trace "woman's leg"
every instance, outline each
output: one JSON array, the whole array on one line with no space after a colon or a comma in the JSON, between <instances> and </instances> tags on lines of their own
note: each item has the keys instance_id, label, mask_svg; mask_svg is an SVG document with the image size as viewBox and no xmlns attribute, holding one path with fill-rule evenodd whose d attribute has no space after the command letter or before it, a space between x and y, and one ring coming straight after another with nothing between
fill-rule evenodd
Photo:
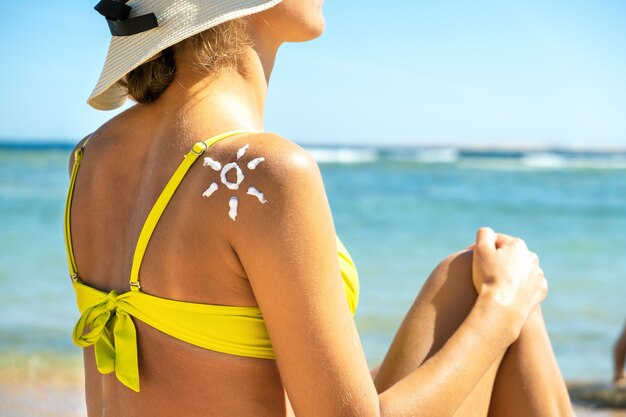
<instances>
[{"instance_id":1,"label":"woman's leg","mask_svg":"<svg viewBox=\"0 0 626 417\"><path fill-rule=\"evenodd\" d=\"M439 350L467 317L475 302L477 295L472 282L472 255L470 251L464 251L449 256L436 267L421 290L418 297L405 317L384 360L379 369L374 382L379 393L384 391L418 367ZM456 415L466 417L487 417L493 384L499 363L499 359L483 377L461 407L457 410ZM481 353L468 352L468 361L473 355ZM421 410L415 410L417 414Z\"/></svg>"},{"instance_id":2,"label":"woman's leg","mask_svg":"<svg viewBox=\"0 0 626 417\"><path fill-rule=\"evenodd\" d=\"M380 393L405 376L437 352L462 323L474 304L477 295L472 282L472 252L466 251L450 255L435 269L422 289L417 299L407 314L375 378L375 384ZM462 406L457 410L456 415L465 417L486 416L490 409L490 416L543 416L571 416L560 412L570 405L567 392L561 390L563 383L555 361L535 360L536 352L550 346L539 311L523 329L519 341L512 345L503 360L507 366L500 371L500 360L496 361L475 387ZM521 384L537 385L524 390ZM474 355L480 352L468 352L468 361ZM495 401L490 408L492 397ZM536 399L528 399L530 394ZM551 409L560 411L552 413Z\"/></svg>"},{"instance_id":3,"label":"woman's leg","mask_svg":"<svg viewBox=\"0 0 626 417\"><path fill-rule=\"evenodd\" d=\"M531 315L523 328L517 341L509 348L502 361L497 374L489 415L493 417L560 416L571 417L573 413L567 390L556 361L540 310L538 307Z\"/></svg>"}]
</instances>

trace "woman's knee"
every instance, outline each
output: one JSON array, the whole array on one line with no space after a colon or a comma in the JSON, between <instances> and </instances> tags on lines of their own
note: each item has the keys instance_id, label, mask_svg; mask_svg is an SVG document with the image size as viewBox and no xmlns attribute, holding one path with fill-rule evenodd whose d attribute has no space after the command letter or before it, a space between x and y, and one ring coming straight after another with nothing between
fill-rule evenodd
<instances>
[{"instance_id":1,"label":"woman's knee","mask_svg":"<svg viewBox=\"0 0 626 417\"><path fill-rule=\"evenodd\" d=\"M475 303L477 295L472 278L472 251L466 250L451 254L439 263L430 275L419 294L406 320L416 319L420 323L407 327L419 329L423 337L426 333L430 342L427 358L440 349L447 340L458 328L468 315Z\"/></svg>"},{"instance_id":2,"label":"woman's knee","mask_svg":"<svg viewBox=\"0 0 626 417\"><path fill-rule=\"evenodd\" d=\"M469 298L473 302L477 295L473 284L472 273L473 251L469 250L463 250L452 254L443 259L434 269L426 282L422 291L431 292L433 297L442 297L447 298L457 296L464 298Z\"/></svg>"}]
</instances>

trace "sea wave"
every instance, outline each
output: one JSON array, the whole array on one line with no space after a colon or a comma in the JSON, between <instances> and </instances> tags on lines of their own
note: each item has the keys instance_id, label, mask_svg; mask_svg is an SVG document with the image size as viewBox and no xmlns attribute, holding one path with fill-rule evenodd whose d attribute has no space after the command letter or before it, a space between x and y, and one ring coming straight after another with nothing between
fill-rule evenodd
<instances>
[{"instance_id":1,"label":"sea wave","mask_svg":"<svg viewBox=\"0 0 626 417\"><path fill-rule=\"evenodd\" d=\"M453 163L458 161L460 157L458 150L451 148L443 148L441 149L429 149L419 150L415 152L415 161L423 163Z\"/></svg>"},{"instance_id":2,"label":"sea wave","mask_svg":"<svg viewBox=\"0 0 626 417\"><path fill-rule=\"evenodd\" d=\"M575 154L562 154L551 152L529 152L522 157L520 161L522 165L531 168L561 169L565 168L576 169L626 169L626 154L591 154L587 153Z\"/></svg>"},{"instance_id":3,"label":"sea wave","mask_svg":"<svg viewBox=\"0 0 626 417\"><path fill-rule=\"evenodd\" d=\"M459 158L459 151L454 148L444 147L446 148L401 148L397 149L389 148L379 150L380 159L401 162L425 164L448 164L458 162Z\"/></svg>"},{"instance_id":4,"label":"sea wave","mask_svg":"<svg viewBox=\"0 0 626 417\"><path fill-rule=\"evenodd\" d=\"M594 154L586 152L582 153L539 152L531 151L529 152L523 152L518 155L512 156L511 155L505 156L498 155L492 156L486 154L481 156L471 155L462 155L459 161L459 167L467 169L508 170L524 170L528 171L535 170L626 170L626 154L622 153L611 154L605 153L598 153Z\"/></svg>"},{"instance_id":5,"label":"sea wave","mask_svg":"<svg viewBox=\"0 0 626 417\"><path fill-rule=\"evenodd\" d=\"M444 164L466 169L525 170L566 170L570 169L613 170L626 170L626 151L614 152L577 151L565 150L510 150L488 149L467 149L451 147L426 147L422 148L398 147L355 147L317 146L307 148L320 164L327 164L392 163L405 163L422 165L437 164Z\"/></svg>"},{"instance_id":6,"label":"sea wave","mask_svg":"<svg viewBox=\"0 0 626 417\"><path fill-rule=\"evenodd\" d=\"M379 155L376 149L372 148L327 147L311 147L306 149L311 153L318 163L330 163L349 164L373 162L379 160Z\"/></svg>"},{"instance_id":7,"label":"sea wave","mask_svg":"<svg viewBox=\"0 0 626 417\"><path fill-rule=\"evenodd\" d=\"M406 163L435 164L446 163L456 163L459 159L459 150L452 148L385 148L363 147L324 147L319 146L315 147L305 147L314 157L318 163L350 164L361 163L391 162Z\"/></svg>"}]
</instances>

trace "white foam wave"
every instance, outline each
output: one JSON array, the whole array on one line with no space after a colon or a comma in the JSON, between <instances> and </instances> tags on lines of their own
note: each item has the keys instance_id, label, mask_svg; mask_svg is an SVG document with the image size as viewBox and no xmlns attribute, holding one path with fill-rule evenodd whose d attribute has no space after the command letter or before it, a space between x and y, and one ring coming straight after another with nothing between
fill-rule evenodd
<instances>
[{"instance_id":1,"label":"white foam wave","mask_svg":"<svg viewBox=\"0 0 626 417\"><path fill-rule=\"evenodd\" d=\"M457 149L451 148L439 148L437 149L425 149L417 150L414 155L414 160L420 163L456 163L459 159L459 153Z\"/></svg>"},{"instance_id":2,"label":"white foam wave","mask_svg":"<svg viewBox=\"0 0 626 417\"><path fill-rule=\"evenodd\" d=\"M521 160L522 165L531 168L560 169L626 169L626 155L621 154L613 155L569 155L565 156L549 152L535 152L524 155Z\"/></svg>"},{"instance_id":3,"label":"white foam wave","mask_svg":"<svg viewBox=\"0 0 626 417\"><path fill-rule=\"evenodd\" d=\"M510 152L492 151L488 150L480 151L458 149L453 147L402 148L344 147L330 147L319 146L306 148L319 163L336 164L355 164L390 161L388 162L427 164L449 164L468 169L519 170L563 170L576 169L599 170L626 170L626 153L590 152L579 152L543 150L534 150Z\"/></svg>"},{"instance_id":4,"label":"white foam wave","mask_svg":"<svg viewBox=\"0 0 626 417\"><path fill-rule=\"evenodd\" d=\"M352 148L306 148L311 153L318 163L338 163L347 164L364 163L376 161L378 157L377 151L375 149L365 148L358 149Z\"/></svg>"},{"instance_id":5,"label":"white foam wave","mask_svg":"<svg viewBox=\"0 0 626 417\"><path fill-rule=\"evenodd\" d=\"M460 167L471 169L504 170L619 170L626 170L626 155L621 154L613 155L566 155L549 152L529 152L519 157L461 157L458 163Z\"/></svg>"},{"instance_id":6,"label":"white foam wave","mask_svg":"<svg viewBox=\"0 0 626 417\"><path fill-rule=\"evenodd\" d=\"M568 163L567 159L559 155L553 153L547 152L530 152L521 157L520 162L523 166L545 168L561 168L566 167Z\"/></svg>"}]
</instances>

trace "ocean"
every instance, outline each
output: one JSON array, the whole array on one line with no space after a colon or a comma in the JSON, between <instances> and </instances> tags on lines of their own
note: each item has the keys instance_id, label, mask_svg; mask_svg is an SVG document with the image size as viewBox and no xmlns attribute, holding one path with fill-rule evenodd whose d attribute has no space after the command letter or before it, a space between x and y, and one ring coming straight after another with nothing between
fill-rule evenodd
<instances>
[{"instance_id":1,"label":"ocean","mask_svg":"<svg viewBox=\"0 0 626 417\"><path fill-rule=\"evenodd\" d=\"M611 349L626 318L626 151L599 152L559 149L527 150L498 150L425 147L306 146L319 162L338 235L350 251L360 274L361 292L356 320L370 366L380 363L401 320L433 267L444 257L473 243L476 229L485 225L502 232L522 237L533 251L537 252L550 285L550 293L543 304L544 314L562 372L568 380L609 380L611 376ZM5 143L0 145L0 382L42 380L58 385L81 377L81 351L71 343L71 331L78 315L68 275L62 232L63 208L68 181L69 145L25 145Z\"/></svg>"}]
</instances>

